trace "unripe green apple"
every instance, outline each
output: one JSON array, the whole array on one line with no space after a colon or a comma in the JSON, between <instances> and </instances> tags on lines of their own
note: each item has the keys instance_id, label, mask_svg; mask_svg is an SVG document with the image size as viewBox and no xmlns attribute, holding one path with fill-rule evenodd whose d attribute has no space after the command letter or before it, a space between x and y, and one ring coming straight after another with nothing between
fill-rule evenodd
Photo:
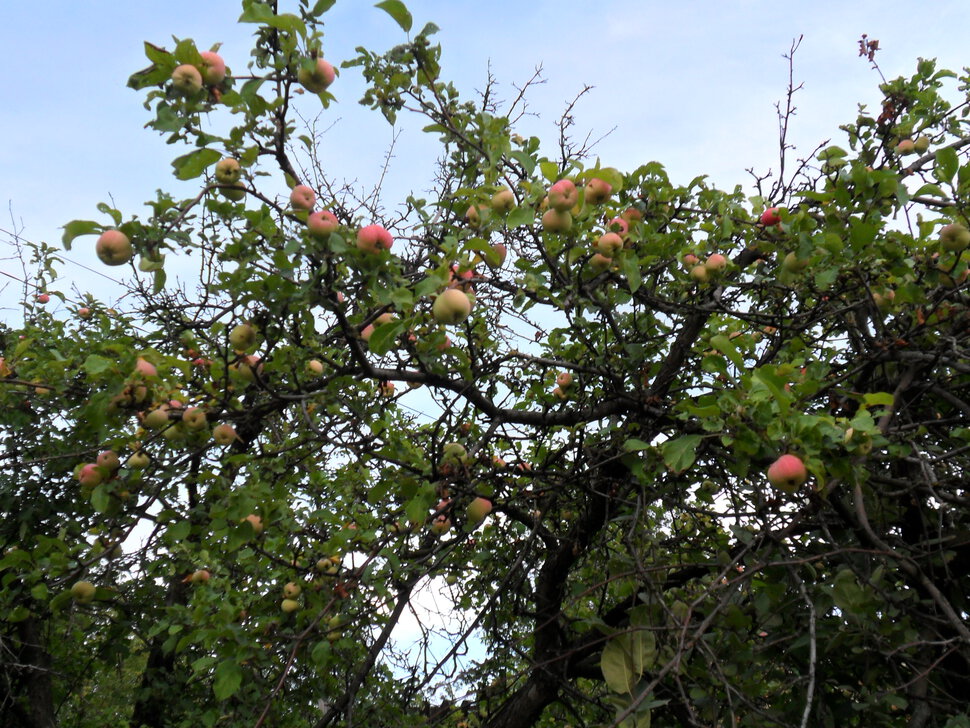
<instances>
[{"instance_id":1,"label":"unripe green apple","mask_svg":"<svg viewBox=\"0 0 970 728\"><path fill-rule=\"evenodd\" d=\"M121 467L121 463L119 457L115 451L111 450L107 450L100 453L96 459L96 465L109 473L112 473Z\"/></svg>"},{"instance_id":2,"label":"unripe green apple","mask_svg":"<svg viewBox=\"0 0 970 728\"><path fill-rule=\"evenodd\" d=\"M300 609L300 604L297 600L288 598L281 601L281 608L283 612L287 613L291 613Z\"/></svg>"},{"instance_id":3,"label":"unripe green apple","mask_svg":"<svg viewBox=\"0 0 970 728\"><path fill-rule=\"evenodd\" d=\"M784 270L790 273L798 273L804 271L808 265L810 261L799 259L797 254L793 251L788 253L787 253L781 264Z\"/></svg>"},{"instance_id":4,"label":"unripe green apple","mask_svg":"<svg viewBox=\"0 0 970 728\"><path fill-rule=\"evenodd\" d=\"M150 463L150 458L148 454L139 449L129 456L125 463L126 466L132 469L145 469Z\"/></svg>"},{"instance_id":5,"label":"unripe green apple","mask_svg":"<svg viewBox=\"0 0 970 728\"><path fill-rule=\"evenodd\" d=\"M573 182L567 179L562 179L553 184L548 191L548 203L551 209L561 212L566 212L570 210L577 204L579 197L578 190Z\"/></svg>"},{"instance_id":6,"label":"unripe green apple","mask_svg":"<svg viewBox=\"0 0 970 728\"><path fill-rule=\"evenodd\" d=\"M197 407L190 407L185 410L182 416L182 421L187 430L196 431L206 428L207 418L205 411Z\"/></svg>"},{"instance_id":7,"label":"unripe green apple","mask_svg":"<svg viewBox=\"0 0 970 728\"><path fill-rule=\"evenodd\" d=\"M223 423L212 429L212 438L217 445L223 446L228 445L238 439L238 436L235 430L231 425Z\"/></svg>"},{"instance_id":8,"label":"unripe green apple","mask_svg":"<svg viewBox=\"0 0 970 728\"><path fill-rule=\"evenodd\" d=\"M203 79L199 70L194 66L190 64L182 64L174 69L171 75L172 85L173 89L179 94L187 97L196 95L201 91L203 84Z\"/></svg>"},{"instance_id":9,"label":"unripe green apple","mask_svg":"<svg viewBox=\"0 0 970 728\"><path fill-rule=\"evenodd\" d=\"M227 157L218 162L215 169L215 179L221 184L236 184L241 178L242 169L237 159Z\"/></svg>"},{"instance_id":10,"label":"unripe green apple","mask_svg":"<svg viewBox=\"0 0 970 728\"><path fill-rule=\"evenodd\" d=\"M914 140L914 148L917 153L922 154L927 153L930 143L930 139L925 136L921 136Z\"/></svg>"},{"instance_id":11,"label":"unripe green apple","mask_svg":"<svg viewBox=\"0 0 970 728\"><path fill-rule=\"evenodd\" d=\"M488 208L483 205L477 204L473 204L467 208L465 215L465 219L469 226L473 228L478 228L488 212Z\"/></svg>"},{"instance_id":12,"label":"unripe green apple","mask_svg":"<svg viewBox=\"0 0 970 728\"><path fill-rule=\"evenodd\" d=\"M203 63L202 76L205 83L209 85L217 85L222 83L226 76L226 68L225 63L221 56L215 52L211 51L202 51L200 54Z\"/></svg>"},{"instance_id":13,"label":"unripe green apple","mask_svg":"<svg viewBox=\"0 0 970 728\"><path fill-rule=\"evenodd\" d=\"M512 210L516 205L515 197L511 189L504 188L494 194L491 199L491 206L493 211L500 214L506 214Z\"/></svg>"},{"instance_id":14,"label":"unripe green apple","mask_svg":"<svg viewBox=\"0 0 970 728\"><path fill-rule=\"evenodd\" d=\"M382 225L372 224L361 229L357 235L357 247L362 250L369 253L376 254L383 250L390 250L393 243L393 239L390 233Z\"/></svg>"},{"instance_id":15,"label":"unripe green apple","mask_svg":"<svg viewBox=\"0 0 970 728\"><path fill-rule=\"evenodd\" d=\"M79 581L72 585L70 592L73 599L80 604L86 604L91 602L94 598L96 591L96 587L91 583L87 581Z\"/></svg>"},{"instance_id":16,"label":"unripe green apple","mask_svg":"<svg viewBox=\"0 0 970 728\"><path fill-rule=\"evenodd\" d=\"M444 515L440 515L435 518L432 523L431 528L432 533L436 535L441 535L447 532L451 527L451 520Z\"/></svg>"},{"instance_id":17,"label":"unripe green apple","mask_svg":"<svg viewBox=\"0 0 970 728\"><path fill-rule=\"evenodd\" d=\"M257 337L257 331L252 325L246 323L235 326L230 332L229 337L230 345L237 351L247 351L255 345Z\"/></svg>"},{"instance_id":18,"label":"unripe green apple","mask_svg":"<svg viewBox=\"0 0 970 728\"><path fill-rule=\"evenodd\" d=\"M168 406L163 404L145 415L142 421L142 425L149 429L160 429L168 425L170 421L169 414L169 410Z\"/></svg>"},{"instance_id":19,"label":"unripe green apple","mask_svg":"<svg viewBox=\"0 0 970 728\"><path fill-rule=\"evenodd\" d=\"M613 265L613 259L600 253L595 253L588 261L587 266L592 273L597 274L607 270Z\"/></svg>"},{"instance_id":20,"label":"unripe green apple","mask_svg":"<svg viewBox=\"0 0 970 728\"><path fill-rule=\"evenodd\" d=\"M96 243L95 250L98 257L105 264L111 266L123 265L131 260L133 256L132 244L127 236L119 230L107 230L101 234Z\"/></svg>"},{"instance_id":21,"label":"unripe green apple","mask_svg":"<svg viewBox=\"0 0 970 728\"><path fill-rule=\"evenodd\" d=\"M596 178L592 178L586 183L585 190L585 201L589 204L601 204L606 202L610 197L612 193L612 185L602 179Z\"/></svg>"},{"instance_id":22,"label":"unripe green apple","mask_svg":"<svg viewBox=\"0 0 970 728\"><path fill-rule=\"evenodd\" d=\"M295 209L308 211L313 209L315 202L315 193L308 185L297 185L291 190L290 199L291 206Z\"/></svg>"},{"instance_id":23,"label":"unripe green apple","mask_svg":"<svg viewBox=\"0 0 970 728\"><path fill-rule=\"evenodd\" d=\"M322 58L316 59L307 59L302 62L297 74L297 81L310 92L319 94L324 91L334 82L336 74L334 67Z\"/></svg>"},{"instance_id":24,"label":"unripe green apple","mask_svg":"<svg viewBox=\"0 0 970 728\"><path fill-rule=\"evenodd\" d=\"M794 455L786 454L780 457L768 468L767 477L771 485L785 492L792 493L807 481L808 475L807 470L801 459Z\"/></svg>"},{"instance_id":25,"label":"unripe green apple","mask_svg":"<svg viewBox=\"0 0 970 728\"><path fill-rule=\"evenodd\" d=\"M237 183L228 187L222 187L220 190L221 194L231 201L240 201L245 197L246 193L245 186L241 183Z\"/></svg>"},{"instance_id":26,"label":"unripe green apple","mask_svg":"<svg viewBox=\"0 0 970 728\"><path fill-rule=\"evenodd\" d=\"M952 223L943 227L940 231L940 242L943 249L949 252L959 252L970 246L970 230L960 223Z\"/></svg>"},{"instance_id":27,"label":"unripe green apple","mask_svg":"<svg viewBox=\"0 0 970 728\"><path fill-rule=\"evenodd\" d=\"M541 219L544 231L555 233L563 233L567 232L571 229L573 221L570 212L566 211L561 211L551 208L544 212Z\"/></svg>"},{"instance_id":28,"label":"unripe green apple","mask_svg":"<svg viewBox=\"0 0 970 728\"><path fill-rule=\"evenodd\" d=\"M229 366L229 372L245 382L250 383L255 381L257 376L261 375L263 367L259 357L254 355L247 355L241 357L239 361Z\"/></svg>"},{"instance_id":29,"label":"unripe green apple","mask_svg":"<svg viewBox=\"0 0 970 728\"><path fill-rule=\"evenodd\" d=\"M456 324L465 320L469 315L473 304L466 293L456 288L446 290L437 296L432 306L432 314L436 321L443 324Z\"/></svg>"},{"instance_id":30,"label":"unripe green apple","mask_svg":"<svg viewBox=\"0 0 970 728\"><path fill-rule=\"evenodd\" d=\"M691 268L690 275L697 283L703 283L707 282L709 275L707 267L702 263Z\"/></svg>"},{"instance_id":31,"label":"unripe green apple","mask_svg":"<svg viewBox=\"0 0 970 728\"><path fill-rule=\"evenodd\" d=\"M288 599L294 599L298 597L302 590L300 585L293 582L288 582L283 589L283 596Z\"/></svg>"}]
</instances>

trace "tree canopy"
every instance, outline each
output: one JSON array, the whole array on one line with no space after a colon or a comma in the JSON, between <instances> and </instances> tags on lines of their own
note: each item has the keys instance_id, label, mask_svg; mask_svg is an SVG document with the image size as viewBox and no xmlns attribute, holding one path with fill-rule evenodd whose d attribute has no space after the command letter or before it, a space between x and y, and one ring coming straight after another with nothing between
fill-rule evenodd
<instances>
[{"instance_id":1,"label":"tree canopy","mask_svg":"<svg viewBox=\"0 0 970 728\"><path fill-rule=\"evenodd\" d=\"M50 286L58 251L35 245L36 287L24 298L22 322L0 328L0 723L13 726L422 726L508 728L551 726L892 726L965 728L970 651L970 492L970 386L968 78L921 59L912 77L881 81L882 103L842 125L839 142L795 160L782 137L780 171L744 189L717 190L703 175L682 184L655 161L631 160L626 170L604 167L563 129L551 143L517 133L521 99L501 105L487 92L469 101L447 79L431 24L419 30L399 0L377 3L402 27L401 45L339 61L325 55L324 20L334 0L302 1L289 12L259 0L243 0L241 21L255 29L250 58L225 58L184 38L169 48L145 43L149 66L130 77L157 130L177 150L172 173L198 190L184 200L160 190L142 217L101 203L92 219L67 222L62 244L95 246L102 261L127 275L124 310ZM369 86L361 102L389 119L416 114L441 144L434 189L392 202L363 197L326 173L315 132L293 108L311 97L324 116L348 73L361 73ZM176 286L166 276L174 261L195 266L195 286ZM54 317L44 303L62 299L73 314ZM863 38L860 49L875 64L876 44Z\"/></svg>"}]
</instances>

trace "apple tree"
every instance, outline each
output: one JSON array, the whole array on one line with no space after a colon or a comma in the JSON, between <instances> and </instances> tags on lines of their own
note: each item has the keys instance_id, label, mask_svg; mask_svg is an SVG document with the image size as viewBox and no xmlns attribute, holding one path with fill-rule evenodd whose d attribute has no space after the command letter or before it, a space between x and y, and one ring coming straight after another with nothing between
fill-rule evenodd
<instances>
[{"instance_id":1,"label":"apple tree","mask_svg":"<svg viewBox=\"0 0 970 728\"><path fill-rule=\"evenodd\" d=\"M464 98L442 70L432 23L419 30L399 0L378 3L401 27L401 45L340 60L326 56L325 19L333 0L291 4L243 0L241 20L256 31L250 58L226 58L189 39L144 47L150 65L129 80L150 114L149 126L177 148L173 175L195 186L187 198L160 190L141 215L108 206L64 226L64 247L90 246L127 281L123 306L51 290L77 314L59 318L25 289L22 319L0 330L0 580L0 723L21 726L560 726L970 726L965 691L970 662L970 355L968 79L920 59L914 75L881 83L882 102L841 126L841 137L778 178L757 178L752 189L718 190L703 177L672 181L658 161L630 160L623 170L602 166L563 131L551 146L516 132L517 106ZM415 117L441 145L434 188L392 202L364 196L327 174L316 137L294 109L310 101L326 116L345 76L358 72L368 84L361 102L393 123ZM45 291L58 263L57 250L35 245L36 280ZM177 261L198 271L193 286L176 285L166 274Z\"/></svg>"}]
</instances>

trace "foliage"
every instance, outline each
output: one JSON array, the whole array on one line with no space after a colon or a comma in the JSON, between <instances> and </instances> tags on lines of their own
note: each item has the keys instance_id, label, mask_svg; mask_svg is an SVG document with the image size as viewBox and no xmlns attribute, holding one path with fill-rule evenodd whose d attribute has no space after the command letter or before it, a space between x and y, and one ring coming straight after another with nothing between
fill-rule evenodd
<instances>
[{"instance_id":1,"label":"foliage","mask_svg":"<svg viewBox=\"0 0 970 728\"><path fill-rule=\"evenodd\" d=\"M160 192L144 220L101 205L101 218L65 225L67 248L118 227L134 244L126 313L87 297L88 316L62 320L26 299L23 322L2 331L0 522L0 627L4 725L345 726L956 726L966 724L964 688L969 660L970 525L965 475L970 454L970 322L967 244L940 241L944 225L968 223L967 80L921 59L914 77L882 83L883 105L842 127L848 137L753 196L715 189L702 177L676 185L657 161L622 171L599 166L563 132L557 159L514 131L517 109L467 101L443 78L432 24L385 53L364 49L340 66L369 82L362 102L389 118L418 114L441 142L441 169L430 199L412 198L382 216L320 169L316 140L296 123L297 71L321 53L326 0L281 13L272 3L244 0L241 20L256 28L249 69L185 97L170 87L175 66L203 63L192 40L145 48L151 65L130 78L152 115L150 126L181 148L172 166L178 180L198 180L198 195L182 200ZM310 185L340 224L329 236L309 233L306 214L275 193L280 182ZM580 188L564 232L544 230L548 187L568 177ZM799 456L811 477L792 493L771 488L764 472L784 452ZM474 297L471 316L447 327L432 317L432 300L450 286ZM166 266L186 257L199 263L198 287L185 292L167 283ZM391 230L392 250L359 248L356 231L375 222ZM80 484L81 468L109 449L121 456L120 470L100 462L97 483ZM597 267L595 242L609 230L621 231L624 245ZM224 156L241 162L245 193L214 175ZM378 4L409 34L413 20L402 3ZM493 503L480 525L465 510L476 496ZM57 266L55 251L37 249L41 281ZM237 436L220 445L211 438L216 424L230 424ZM301 586L293 610L281 610L285 584ZM612 185L603 202L585 184L596 177ZM90 601L70 595L79 580L97 586ZM229 335L246 322L258 333L250 344ZM912 137L926 150L905 157L897 144ZM181 417L191 406L206 412L202 428ZM325 111L341 83L318 95ZM411 609L438 601L445 615ZM514 206L492 201L508 187ZM772 205L781 222L760 217Z\"/></svg>"}]
</instances>

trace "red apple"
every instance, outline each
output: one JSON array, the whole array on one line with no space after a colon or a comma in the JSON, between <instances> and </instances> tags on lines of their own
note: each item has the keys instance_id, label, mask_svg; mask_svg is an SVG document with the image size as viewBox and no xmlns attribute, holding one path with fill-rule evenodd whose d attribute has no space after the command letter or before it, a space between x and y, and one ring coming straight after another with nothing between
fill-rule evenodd
<instances>
[{"instance_id":1,"label":"red apple","mask_svg":"<svg viewBox=\"0 0 970 728\"><path fill-rule=\"evenodd\" d=\"M295 209L308 211L313 209L315 202L315 193L311 188L306 185L297 185L291 190L290 199L291 206Z\"/></svg>"},{"instance_id":2,"label":"red apple","mask_svg":"<svg viewBox=\"0 0 970 728\"><path fill-rule=\"evenodd\" d=\"M50 298L49 294L45 293L41 293L36 295L36 299L37 303L41 304L45 304L49 302Z\"/></svg>"},{"instance_id":3,"label":"red apple","mask_svg":"<svg viewBox=\"0 0 970 728\"><path fill-rule=\"evenodd\" d=\"M91 488L93 488L103 482L104 478L104 474L101 468L95 463L87 463L78 472L77 478L81 486Z\"/></svg>"},{"instance_id":4,"label":"red apple","mask_svg":"<svg viewBox=\"0 0 970 728\"><path fill-rule=\"evenodd\" d=\"M136 362L133 374L143 377L153 377L157 376L157 368L152 364L143 358L139 357Z\"/></svg>"},{"instance_id":5,"label":"red apple","mask_svg":"<svg viewBox=\"0 0 970 728\"><path fill-rule=\"evenodd\" d=\"M718 273L723 271L727 266L728 262L725 256L718 253L716 253L709 256L703 265L709 273Z\"/></svg>"},{"instance_id":6,"label":"red apple","mask_svg":"<svg viewBox=\"0 0 970 728\"><path fill-rule=\"evenodd\" d=\"M607 201L610 197L612 193L612 185L602 179L596 178L592 178L585 184L585 201L589 204L601 204Z\"/></svg>"},{"instance_id":7,"label":"red apple","mask_svg":"<svg viewBox=\"0 0 970 728\"><path fill-rule=\"evenodd\" d=\"M798 488L808 480L808 473L802 460L795 455L785 454L780 457L768 468L767 477L772 486L789 493L795 492Z\"/></svg>"},{"instance_id":8,"label":"red apple","mask_svg":"<svg viewBox=\"0 0 970 728\"><path fill-rule=\"evenodd\" d=\"M314 237L320 239L326 239L339 228L339 222L334 214L326 209L309 214L307 221L309 233Z\"/></svg>"},{"instance_id":9,"label":"red apple","mask_svg":"<svg viewBox=\"0 0 970 728\"><path fill-rule=\"evenodd\" d=\"M760 224L767 226L773 226L779 224L781 220L777 207L768 207L761 215L759 219Z\"/></svg>"},{"instance_id":10,"label":"red apple","mask_svg":"<svg viewBox=\"0 0 970 728\"><path fill-rule=\"evenodd\" d=\"M383 227L377 224L371 224L361 229L357 235L357 247L362 250L369 253L376 254L383 250L390 250L393 243L393 239L390 233Z\"/></svg>"},{"instance_id":11,"label":"red apple","mask_svg":"<svg viewBox=\"0 0 970 728\"><path fill-rule=\"evenodd\" d=\"M614 232L623 237L627 236L629 229L629 221L623 217L614 217L607 225L607 230L610 232Z\"/></svg>"},{"instance_id":12,"label":"red apple","mask_svg":"<svg viewBox=\"0 0 970 728\"><path fill-rule=\"evenodd\" d=\"M222 83L226 76L226 68L225 63L221 56L217 53L212 51L204 51L200 53L203 62L202 77L205 83L209 85L217 85Z\"/></svg>"},{"instance_id":13,"label":"red apple","mask_svg":"<svg viewBox=\"0 0 970 728\"><path fill-rule=\"evenodd\" d=\"M90 308L86 307L82 307L77 310L77 316L82 319L87 319L91 317L92 312Z\"/></svg>"},{"instance_id":14,"label":"red apple","mask_svg":"<svg viewBox=\"0 0 970 728\"><path fill-rule=\"evenodd\" d=\"M552 185L548 191L548 203L550 208L559 212L566 212L570 210L577 204L579 197L578 191L574 183L570 180L566 179L562 179Z\"/></svg>"}]
</instances>

